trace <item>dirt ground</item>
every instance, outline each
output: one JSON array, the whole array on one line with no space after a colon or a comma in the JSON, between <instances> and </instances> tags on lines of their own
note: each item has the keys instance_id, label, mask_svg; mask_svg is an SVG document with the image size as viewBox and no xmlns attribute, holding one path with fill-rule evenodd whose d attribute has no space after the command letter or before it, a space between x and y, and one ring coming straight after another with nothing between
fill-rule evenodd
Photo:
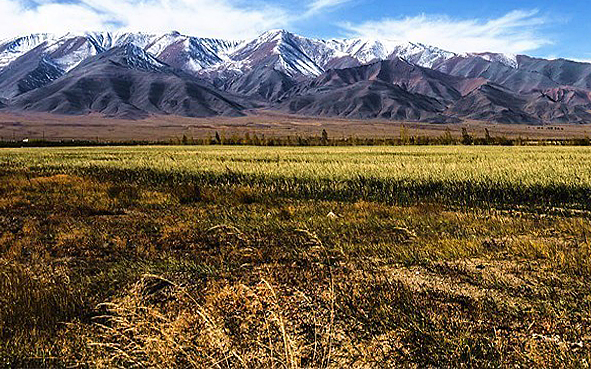
<instances>
[{"instance_id":1,"label":"dirt ground","mask_svg":"<svg viewBox=\"0 0 591 369\"><path fill-rule=\"evenodd\" d=\"M248 116L233 118L224 117L206 118L193 118L174 116L155 116L142 120L125 120L108 118L98 115L76 116L55 115L44 113L0 113L0 141L21 140L25 139L123 141L135 140L144 141L161 141L180 138L184 135L189 138L203 138L214 137L216 132L227 137L236 136L243 136L247 133L274 137L319 136L324 129L333 138L355 137L364 138L398 138L402 135L435 137L443 135L448 129L454 136L460 136L463 127L467 128L469 133L476 137L484 137L486 127L491 136L504 136L508 138L522 138L527 140L585 138L591 133L591 125L553 125L536 126L521 124L502 124L472 121L456 124L444 124L405 122L382 120L354 120L330 118L317 118L288 115L265 111L252 111Z\"/></svg>"}]
</instances>

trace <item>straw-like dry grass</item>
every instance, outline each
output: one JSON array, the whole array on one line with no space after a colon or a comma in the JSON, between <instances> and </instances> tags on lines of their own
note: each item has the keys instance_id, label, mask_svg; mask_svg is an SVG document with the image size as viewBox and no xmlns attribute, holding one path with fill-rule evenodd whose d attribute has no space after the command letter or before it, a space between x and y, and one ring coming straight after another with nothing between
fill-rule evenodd
<instances>
[{"instance_id":1,"label":"straw-like dry grass","mask_svg":"<svg viewBox=\"0 0 591 369\"><path fill-rule=\"evenodd\" d=\"M167 148L4 150L0 157L0 365L12 367L181 367L248 368L425 367L465 368L528 367L586 368L591 362L591 254L590 234L591 152L583 148L320 148L309 149L237 148Z\"/></svg>"}]
</instances>

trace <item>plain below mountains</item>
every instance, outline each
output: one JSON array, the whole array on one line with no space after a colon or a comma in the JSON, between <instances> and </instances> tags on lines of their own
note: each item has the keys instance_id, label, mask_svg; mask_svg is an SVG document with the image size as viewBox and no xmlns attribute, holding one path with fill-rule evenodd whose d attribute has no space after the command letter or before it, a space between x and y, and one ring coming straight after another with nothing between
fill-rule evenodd
<instances>
[{"instance_id":1,"label":"plain below mountains","mask_svg":"<svg viewBox=\"0 0 591 369\"><path fill-rule=\"evenodd\" d=\"M246 115L250 109L267 109L300 115L366 119L377 118L395 120L435 122L454 122L466 119L508 123L591 123L591 64L562 60L548 60L519 55L493 54L456 54L417 43L376 40L315 40L279 30L268 32L253 40L231 41L191 37L174 32L166 35L93 33L59 36L44 34L17 38L0 43L0 109L82 115L93 113L137 120L152 115L167 114L194 117Z\"/></svg>"}]
</instances>

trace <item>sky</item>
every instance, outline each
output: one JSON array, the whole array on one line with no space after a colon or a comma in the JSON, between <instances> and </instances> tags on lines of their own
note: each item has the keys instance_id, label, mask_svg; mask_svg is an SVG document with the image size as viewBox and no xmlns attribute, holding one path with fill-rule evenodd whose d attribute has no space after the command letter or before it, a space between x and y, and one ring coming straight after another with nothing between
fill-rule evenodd
<instances>
[{"instance_id":1,"label":"sky","mask_svg":"<svg viewBox=\"0 0 591 369\"><path fill-rule=\"evenodd\" d=\"M363 37L418 42L456 52L502 52L550 58L560 57L591 62L591 0L458 0L454 1L438 0L165 0L0 0L0 39L38 32L62 33L88 31L140 31L152 33L175 31L194 36L233 39L248 39L270 29L285 29L308 37L327 38Z\"/></svg>"}]
</instances>

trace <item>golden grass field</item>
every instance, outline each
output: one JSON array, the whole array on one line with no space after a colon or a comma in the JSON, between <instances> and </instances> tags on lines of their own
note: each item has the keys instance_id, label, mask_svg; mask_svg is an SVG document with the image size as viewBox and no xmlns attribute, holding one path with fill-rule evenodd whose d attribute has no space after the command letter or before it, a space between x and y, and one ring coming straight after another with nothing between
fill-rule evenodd
<instances>
[{"instance_id":1,"label":"golden grass field","mask_svg":"<svg viewBox=\"0 0 591 369\"><path fill-rule=\"evenodd\" d=\"M412 146L394 147L308 147L148 146L132 147L28 149L0 149L0 365L9 367L290 368L393 367L426 368L588 368L591 360L591 148L577 147Z\"/></svg>"}]
</instances>

